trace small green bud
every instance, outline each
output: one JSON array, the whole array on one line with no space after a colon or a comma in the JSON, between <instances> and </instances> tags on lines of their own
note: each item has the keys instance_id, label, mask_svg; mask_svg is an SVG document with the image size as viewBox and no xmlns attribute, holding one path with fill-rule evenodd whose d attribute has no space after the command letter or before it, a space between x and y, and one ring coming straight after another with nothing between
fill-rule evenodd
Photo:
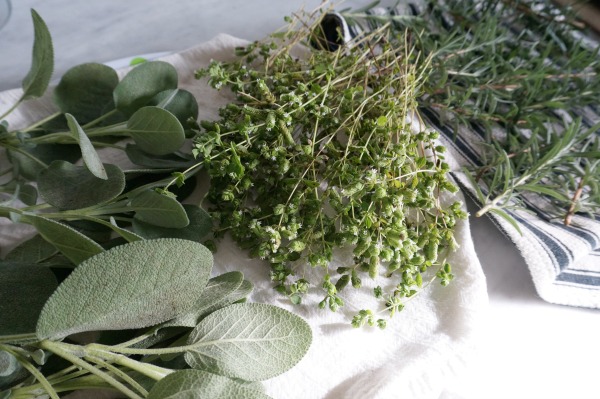
<instances>
[{"instance_id":1,"label":"small green bud","mask_svg":"<svg viewBox=\"0 0 600 399\"><path fill-rule=\"evenodd\" d=\"M382 298L383 294L383 288L382 290L381 286L378 286L374 288L374 293L375 297L379 299Z\"/></svg>"},{"instance_id":2,"label":"small green bud","mask_svg":"<svg viewBox=\"0 0 600 399\"><path fill-rule=\"evenodd\" d=\"M423 282L421 273L417 273L419 274L416 274L415 281L416 285L420 288L422 287Z\"/></svg>"},{"instance_id":3,"label":"small green bud","mask_svg":"<svg viewBox=\"0 0 600 399\"><path fill-rule=\"evenodd\" d=\"M290 296L290 300L294 305L298 305L301 304L302 299L300 295L295 293Z\"/></svg>"},{"instance_id":4,"label":"small green bud","mask_svg":"<svg viewBox=\"0 0 600 399\"><path fill-rule=\"evenodd\" d=\"M362 284L362 282L357 273L356 270L353 269L351 275L351 283L354 289L355 288L360 288Z\"/></svg>"},{"instance_id":5,"label":"small green bud","mask_svg":"<svg viewBox=\"0 0 600 399\"><path fill-rule=\"evenodd\" d=\"M289 244L289 248L291 251L300 253L301 252L305 249L306 245L305 242L304 242L300 240L294 240Z\"/></svg>"},{"instance_id":6,"label":"small green bud","mask_svg":"<svg viewBox=\"0 0 600 399\"><path fill-rule=\"evenodd\" d=\"M335 285L336 289L338 292L342 290L347 286L351 279L350 275L346 274L343 274L338 280Z\"/></svg>"},{"instance_id":7,"label":"small green bud","mask_svg":"<svg viewBox=\"0 0 600 399\"><path fill-rule=\"evenodd\" d=\"M369 275L372 279L376 277L378 273L378 269L380 264L380 260L379 256L371 256L369 262Z\"/></svg>"}]
</instances>

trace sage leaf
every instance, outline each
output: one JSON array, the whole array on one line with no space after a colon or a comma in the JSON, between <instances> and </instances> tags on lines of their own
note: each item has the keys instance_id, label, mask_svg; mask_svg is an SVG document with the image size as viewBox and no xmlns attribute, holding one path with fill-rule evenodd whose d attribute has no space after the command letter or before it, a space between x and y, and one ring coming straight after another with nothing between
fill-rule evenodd
<instances>
[{"instance_id":1,"label":"sage leaf","mask_svg":"<svg viewBox=\"0 0 600 399\"><path fill-rule=\"evenodd\" d=\"M18 198L25 204L31 206L36 205L38 193L37 190L33 185L29 184L23 184L19 185L18 192Z\"/></svg>"},{"instance_id":2,"label":"sage leaf","mask_svg":"<svg viewBox=\"0 0 600 399\"><path fill-rule=\"evenodd\" d=\"M160 61L154 61L141 64L131 70L117 85L113 93L114 102L117 109L118 109L127 115L131 115L140 108L148 103L154 96L163 91L171 89L176 89L178 84L178 78L176 69L168 63Z\"/></svg>"},{"instance_id":3,"label":"sage leaf","mask_svg":"<svg viewBox=\"0 0 600 399\"><path fill-rule=\"evenodd\" d=\"M135 233L147 239L161 238L165 238L169 237L186 239L199 242L206 238L212 231L212 219L208 213L198 206L189 204L182 204L190 223L182 228L169 228L161 227L148 223L142 221L134 217L133 225L133 229Z\"/></svg>"},{"instance_id":4,"label":"sage leaf","mask_svg":"<svg viewBox=\"0 0 600 399\"><path fill-rule=\"evenodd\" d=\"M18 361L15 356L8 352L0 350L0 377L6 377L12 374L17 371L20 365Z\"/></svg>"},{"instance_id":5,"label":"sage leaf","mask_svg":"<svg viewBox=\"0 0 600 399\"><path fill-rule=\"evenodd\" d=\"M128 241L128 242L132 242L141 240L144 238L139 235L118 226L115 219L111 215L110 220L110 227L122 237Z\"/></svg>"},{"instance_id":6,"label":"sage leaf","mask_svg":"<svg viewBox=\"0 0 600 399\"><path fill-rule=\"evenodd\" d=\"M200 244L186 240L172 239L138 241L118 246L95 256L80 264L58 288L47 302L42 311L37 326L37 335L39 339L59 339L75 333L87 331L128 329L148 327L166 321L191 308L195 302L195 293L206 285L212 266L212 254L208 249Z\"/></svg>"},{"instance_id":7,"label":"sage leaf","mask_svg":"<svg viewBox=\"0 0 600 399\"><path fill-rule=\"evenodd\" d=\"M67 113L65 114L70 132L74 136L80 147L83 160L84 163L92 174L96 177L105 180L109 179L102 162L99 156L88 137L77 121L72 115Z\"/></svg>"},{"instance_id":8,"label":"sage leaf","mask_svg":"<svg viewBox=\"0 0 600 399\"><path fill-rule=\"evenodd\" d=\"M0 337L13 335L33 333L40 313L46 301L55 290L58 284L54 275L50 269L33 265L6 262L0 262L0 277L3 287L0 291L0 313L2 317L0 324Z\"/></svg>"},{"instance_id":9,"label":"sage leaf","mask_svg":"<svg viewBox=\"0 0 600 399\"><path fill-rule=\"evenodd\" d=\"M160 157L149 154L141 150L139 146L132 144L127 144L125 151L128 157L134 164L145 167L152 168L159 168L170 169L187 168L194 165L197 161L193 159L187 159L174 154L169 154Z\"/></svg>"},{"instance_id":10,"label":"sage leaf","mask_svg":"<svg viewBox=\"0 0 600 399\"><path fill-rule=\"evenodd\" d=\"M185 133L181 124L175 116L168 111L154 106L147 106L140 109L132 115L127 123L127 131L131 136L137 145L144 151L150 154L157 155L165 155L173 152L179 149L185 141Z\"/></svg>"},{"instance_id":11,"label":"sage leaf","mask_svg":"<svg viewBox=\"0 0 600 399\"><path fill-rule=\"evenodd\" d=\"M234 302L229 299L232 295L242 284L244 280L243 272L233 271L218 276L210 279L199 297L190 311L180 315L174 319L165 323L162 327L172 327L176 326L185 327L195 327L202 316L215 310Z\"/></svg>"},{"instance_id":12,"label":"sage leaf","mask_svg":"<svg viewBox=\"0 0 600 399\"><path fill-rule=\"evenodd\" d=\"M76 162L81 156L80 148L76 145L64 144L41 144L31 148L21 148L20 150L27 153L28 155L12 150L7 151L10 161L14 168L13 175L23 177L28 180L35 181L39 172L43 170L52 162L56 160L61 160L71 162Z\"/></svg>"},{"instance_id":13,"label":"sage leaf","mask_svg":"<svg viewBox=\"0 0 600 399\"><path fill-rule=\"evenodd\" d=\"M2 390L9 388L13 386L20 381L26 378L29 374L18 361L15 356L5 351L0 351L0 394L0 398L11 398L10 390L6 391L1 391ZM8 395L5 393L8 392Z\"/></svg>"},{"instance_id":14,"label":"sage leaf","mask_svg":"<svg viewBox=\"0 0 600 399\"><path fill-rule=\"evenodd\" d=\"M84 124L96 119L105 113L107 107L114 107L113 100L113 92L119 81L116 71L107 65L96 63L86 63L74 67L68 70L62 77L59 83L54 90L54 100L62 112L71 114L80 122Z\"/></svg>"},{"instance_id":15,"label":"sage leaf","mask_svg":"<svg viewBox=\"0 0 600 399\"><path fill-rule=\"evenodd\" d=\"M188 119L196 120L198 117L198 104L194 96L188 91L181 89L176 89L174 90L166 90L153 97L149 103L149 105L153 105L168 111L175 115L182 125L186 127Z\"/></svg>"},{"instance_id":16,"label":"sage leaf","mask_svg":"<svg viewBox=\"0 0 600 399\"><path fill-rule=\"evenodd\" d=\"M72 262L77 265L88 258L104 251L100 245L74 229L66 225L56 221L39 216L26 214L21 217L21 222L28 223L34 226L42 237L53 245Z\"/></svg>"},{"instance_id":17,"label":"sage leaf","mask_svg":"<svg viewBox=\"0 0 600 399\"><path fill-rule=\"evenodd\" d=\"M34 98L42 96L48 87L54 67L54 56L51 36L46 24L37 12L32 9L31 13L34 29L34 41L32 55L32 61L30 69L22 82L23 94L22 99Z\"/></svg>"},{"instance_id":18,"label":"sage leaf","mask_svg":"<svg viewBox=\"0 0 600 399\"><path fill-rule=\"evenodd\" d=\"M268 399L270 396L246 386L229 378L200 370L180 370L168 375L156 383L150 391L147 397L149 399L228 399L233 398L256 399Z\"/></svg>"},{"instance_id":19,"label":"sage leaf","mask_svg":"<svg viewBox=\"0 0 600 399\"><path fill-rule=\"evenodd\" d=\"M106 179L100 179L92 174L87 167L74 165L65 161L53 161L48 168L40 172L38 176L38 187L40 195L47 203L60 209L66 210L86 208L111 200L118 196L125 188L125 175L118 166L104 163L103 167L106 173Z\"/></svg>"},{"instance_id":20,"label":"sage leaf","mask_svg":"<svg viewBox=\"0 0 600 399\"><path fill-rule=\"evenodd\" d=\"M141 193L132 199L130 203L131 210L136 212L134 218L156 226L171 228L181 228L185 227L189 224L189 220L185 210L181 204L175 199L166 195L157 192L153 190L146 190Z\"/></svg>"},{"instance_id":21,"label":"sage leaf","mask_svg":"<svg viewBox=\"0 0 600 399\"><path fill-rule=\"evenodd\" d=\"M8 253L5 258L6 261L35 264L46 260L58 253L56 247L44 239L41 235L36 235L28 240L23 242Z\"/></svg>"},{"instance_id":22,"label":"sage leaf","mask_svg":"<svg viewBox=\"0 0 600 399\"><path fill-rule=\"evenodd\" d=\"M193 368L210 370L229 377L252 381L265 380L281 374L295 365L306 353L311 343L312 333L308 324L301 318L285 310L272 305L253 303L245 303L233 305L217 310L202 320L198 326L190 333L188 344L194 348L185 353L185 361Z\"/></svg>"}]
</instances>

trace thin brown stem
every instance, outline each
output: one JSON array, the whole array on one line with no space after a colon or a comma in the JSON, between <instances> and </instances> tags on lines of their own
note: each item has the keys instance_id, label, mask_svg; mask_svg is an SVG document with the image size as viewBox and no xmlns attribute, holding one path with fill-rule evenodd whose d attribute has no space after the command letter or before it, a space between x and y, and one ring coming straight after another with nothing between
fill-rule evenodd
<instances>
[{"instance_id":1,"label":"thin brown stem","mask_svg":"<svg viewBox=\"0 0 600 399\"><path fill-rule=\"evenodd\" d=\"M564 223L567 227L571 224L572 218L575 212L576 204L582 194L584 186L585 186L584 182L584 178L582 177L579 181L577 188L573 197L571 201L571 204L567 213L564 219Z\"/></svg>"}]
</instances>

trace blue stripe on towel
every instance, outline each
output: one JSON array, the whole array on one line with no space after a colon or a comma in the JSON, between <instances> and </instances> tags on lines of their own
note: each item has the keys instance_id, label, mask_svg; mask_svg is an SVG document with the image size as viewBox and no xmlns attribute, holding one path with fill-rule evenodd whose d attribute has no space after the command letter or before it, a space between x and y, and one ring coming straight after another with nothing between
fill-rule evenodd
<instances>
[{"instance_id":1,"label":"blue stripe on towel","mask_svg":"<svg viewBox=\"0 0 600 399\"><path fill-rule=\"evenodd\" d=\"M510 214L523 226L532 232L541 243L543 243L547 251L553 256L556 261L556 266L561 270L565 269L573 259L573 254L569 249L565 249L564 245L557 240L545 231L541 230L526 220L514 213Z\"/></svg>"}]
</instances>

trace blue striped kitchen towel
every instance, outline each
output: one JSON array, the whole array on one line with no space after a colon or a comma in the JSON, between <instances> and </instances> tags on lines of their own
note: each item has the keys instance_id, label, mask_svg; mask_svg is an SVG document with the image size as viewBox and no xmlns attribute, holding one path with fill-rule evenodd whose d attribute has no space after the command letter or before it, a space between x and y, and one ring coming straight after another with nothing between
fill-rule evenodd
<instances>
[{"instance_id":1,"label":"blue striped kitchen towel","mask_svg":"<svg viewBox=\"0 0 600 399\"><path fill-rule=\"evenodd\" d=\"M490 215L497 226L517 247L529 268L537 291L541 298L551 303L600 309L600 215L575 214L570 224L566 225L546 211L549 200L542 195L528 194L522 198L526 209L506 211L518 222L521 233L504 219L494 214ZM447 123L448 116L436 109L422 108L420 112L428 127L439 131L442 143L449 149L447 159L452 167L452 174L469 196L476 199L476 191L464 167L483 167L484 139L484 128L475 122L457 126ZM332 35L341 33L345 42L349 42L362 33L375 28L379 25L370 18L345 18L343 13L329 13L325 19L324 30ZM382 17L388 15L417 15L423 12L422 5L415 3L400 3L392 7L371 7L365 13ZM561 117L568 122L580 117L582 128L589 128L600 121L600 108L589 106L584 109L574 109L562 113ZM599 45L592 39L586 36L585 43L592 48ZM486 194L486 186L479 189ZM443 23L453 23L448 19Z\"/></svg>"}]
</instances>

